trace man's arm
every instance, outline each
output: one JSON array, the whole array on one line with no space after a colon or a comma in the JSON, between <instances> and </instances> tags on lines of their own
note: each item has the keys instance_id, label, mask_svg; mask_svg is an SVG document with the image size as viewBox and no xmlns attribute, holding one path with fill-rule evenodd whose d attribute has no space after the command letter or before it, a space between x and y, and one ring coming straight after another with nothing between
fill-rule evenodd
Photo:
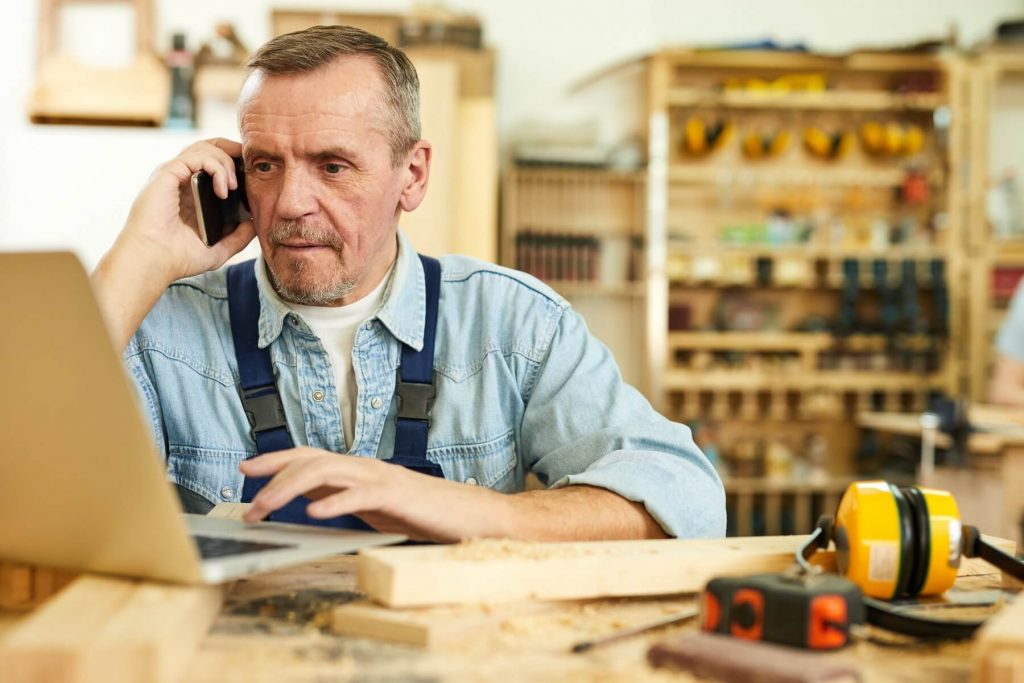
<instances>
[{"instance_id":1,"label":"man's arm","mask_svg":"<svg viewBox=\"0 0 1024 683\"><path fill-rule=\"evenodd\" d=\"M587 486L569 486L558 489L508 494L426 475L383 461L331 453L322 450L304 447L272 453L242 462L241 470L248 477L274 476L272 480L258 493L244 519L256 522L301 494L316 499L307 507L311 517L324 519L354 513L380 531L406 534L415 539L449 542L472 538L505 538L536 541L556 541L663 538L666 534L642 506L605 489Z\"/></svg>"},{"instance_id":2,"label":"man's arm","mask_svg":"<svg viewBox=\"0 0 1024 683\"><path fill-rule=\"evenodd\" d=\"M990 390L990 399L993 403L1014 406L1024 406L1024 363L1004 354L999 354Z\"/></svg>"},{"instance_id":3,"label":"man's arm","mask_svg":"<svg viewBox=\"0 0 1024 683\"><path fill-rule=\"evenodd\" d=\"M240 143L220 139L198 142L186 148L178 157L158 167L134 202L125 225L115 242L101 261L92 277L93 285L112 337L119 351L125 347L145 317L168 286L178 279L218 268L252 240L254 232L251 221L244 223L213 247L206 247L198 237L195 210L190 191L190 181L193 173L203 169L212 176L215 191L221 198L237 186L232 156L241 155Z\"/></svg>"}]
</instances>

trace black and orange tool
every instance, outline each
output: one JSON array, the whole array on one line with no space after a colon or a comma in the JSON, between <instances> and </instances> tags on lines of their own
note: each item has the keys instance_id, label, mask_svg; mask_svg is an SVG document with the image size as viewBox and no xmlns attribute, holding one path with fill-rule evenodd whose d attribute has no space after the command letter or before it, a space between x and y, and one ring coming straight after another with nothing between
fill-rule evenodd
<instances>
[{"instance_id":1,"label":"black and orange tool","mask_svg":"<svg viewBox=\"0 0 1024 683\"><path fill-rule=\"evenodd\" d=\"M764 574L745 577L723 577L710 580L702 596L701 628L705 631L724 634L743 639L768 642L810 650L835 650L849 643L851 627L865 622L864 607L860 590L850 581L838 576L823 574L805 576L791 574Z\"/></svg>"}]
</instances>

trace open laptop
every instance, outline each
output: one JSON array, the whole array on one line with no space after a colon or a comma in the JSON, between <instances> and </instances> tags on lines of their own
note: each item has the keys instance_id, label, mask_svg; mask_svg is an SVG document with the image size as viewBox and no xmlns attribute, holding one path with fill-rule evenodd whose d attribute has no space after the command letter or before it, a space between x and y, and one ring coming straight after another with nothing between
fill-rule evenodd
<instances>
[{"instance_id":1,"label":"open laptop","mask_svg":"<svg viewBox=\"0 0 1024 683\"><path fill-rule=\"evenodd\" d=\"M406 540L400 535L272 523L248 524L240 520L184 514L136 402L135 394L107 331L84 269L71 253L0 253L0 559L49 566L189 583L215 583L306 560Z\"/></svg>"}]
</instances>

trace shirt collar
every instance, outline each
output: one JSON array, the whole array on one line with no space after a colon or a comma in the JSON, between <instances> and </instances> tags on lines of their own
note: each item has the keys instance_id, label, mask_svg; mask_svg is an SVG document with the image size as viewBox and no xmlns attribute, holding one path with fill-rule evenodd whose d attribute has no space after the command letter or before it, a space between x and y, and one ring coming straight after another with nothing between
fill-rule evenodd
<instances>
[{"instance_id":1,"label":"shirt collar","mask_svg":"<svg viewBox=\"0 0 1024 683\"><path fill-rule=\"evenodd\" d=\"M423 331L426 313L425 292L425 278L422 265L414 249L402 232L398 231L398 253L390 282L385 292L383 305L377 312L376 316L398 340L418 351L423 348ZM285 318L291 311L275 294L266 271L265 261L261 253L255 260L254 267L260 296L259 347L266 348L281 334Z\"/></svg>"}]
</instances>

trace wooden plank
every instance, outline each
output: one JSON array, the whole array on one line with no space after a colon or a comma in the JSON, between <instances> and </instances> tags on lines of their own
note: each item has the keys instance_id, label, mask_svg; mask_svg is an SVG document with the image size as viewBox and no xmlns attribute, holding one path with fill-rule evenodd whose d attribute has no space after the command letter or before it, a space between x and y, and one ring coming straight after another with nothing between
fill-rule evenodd
<instances>
[{"instance_id":1,"label":"wooden plank","mask_svg":"<svg viewBox=\"0 0 1024 683\"><path fill-rule=\"evenodd\" d=\"M219 610L223 600L222 588L175 586L93 576L86 576L76 580L58 595L5 635L0 644L0 680L125 681L175 681Z\"/></svg>"},{"instance_id":2,"label":"wooden plank","mask_svg":"<svg viewBox=\"0 0 1024 683\"><path fill-rule=\"evenodd\" d=\"M973 683L1018 683L1024 679L1024 599L1018 597L1014 602L989 619L976 636L973 651L974 669L972 679Z\"/></svg>"},{"instance_id":3,"label":"wooden plank","mask_svg":"<svg viewBox=\"0 0 1024 683\"><path fill-rule=\"evenodd\" d=\"M375 601L393 608L522 600L574 600L606 597L660 595L700 591L710 577L786 570L793 563L795 552L806 537L794 535L723 539L541 543L478 540L450 546L373 548L361 551L357 559L359 588ZM959 575L991 575L999 572L981 560L964 560ZM828 569L835 568L833 552L819 552L812 560ZM999 547L1013 553L1014 542L996 538L985 537Z\"/></svg>"},{"instance_id":4,"label":"wooden plank","mask_svg":"<svg viewBox=\"0 0 1024 683\"><path fill-rule=\"evenodd\" d=\"M334 633L389 641L431 648L441 648L461 643L467 638L479 636L483 632L499 631L511 618L556 611L571 603L518 602L501 605L465 605L432 607L398 610L380 606L368 601L358 601L339 606L333 610L331 628Z\"/></svg>"},{"instance_id":5,"label":"wooden plank","mask_svg":"<svg viewBox=\"0 0 1024 683\"><path fill-rule=\"evenodd\" d=\"M358 581L360 589L377 602L394 607L402 607L521 600L558 600L669 594L699 591L710 577L783 570L790 566L803 536L785 536L736 539L584 542L580 543L526 543L506 541L476 541L450 546L367 549L358 555ZM820 553L814 561L830 567L835 561L831 553Z\"/></svg>"}]
</instances>

